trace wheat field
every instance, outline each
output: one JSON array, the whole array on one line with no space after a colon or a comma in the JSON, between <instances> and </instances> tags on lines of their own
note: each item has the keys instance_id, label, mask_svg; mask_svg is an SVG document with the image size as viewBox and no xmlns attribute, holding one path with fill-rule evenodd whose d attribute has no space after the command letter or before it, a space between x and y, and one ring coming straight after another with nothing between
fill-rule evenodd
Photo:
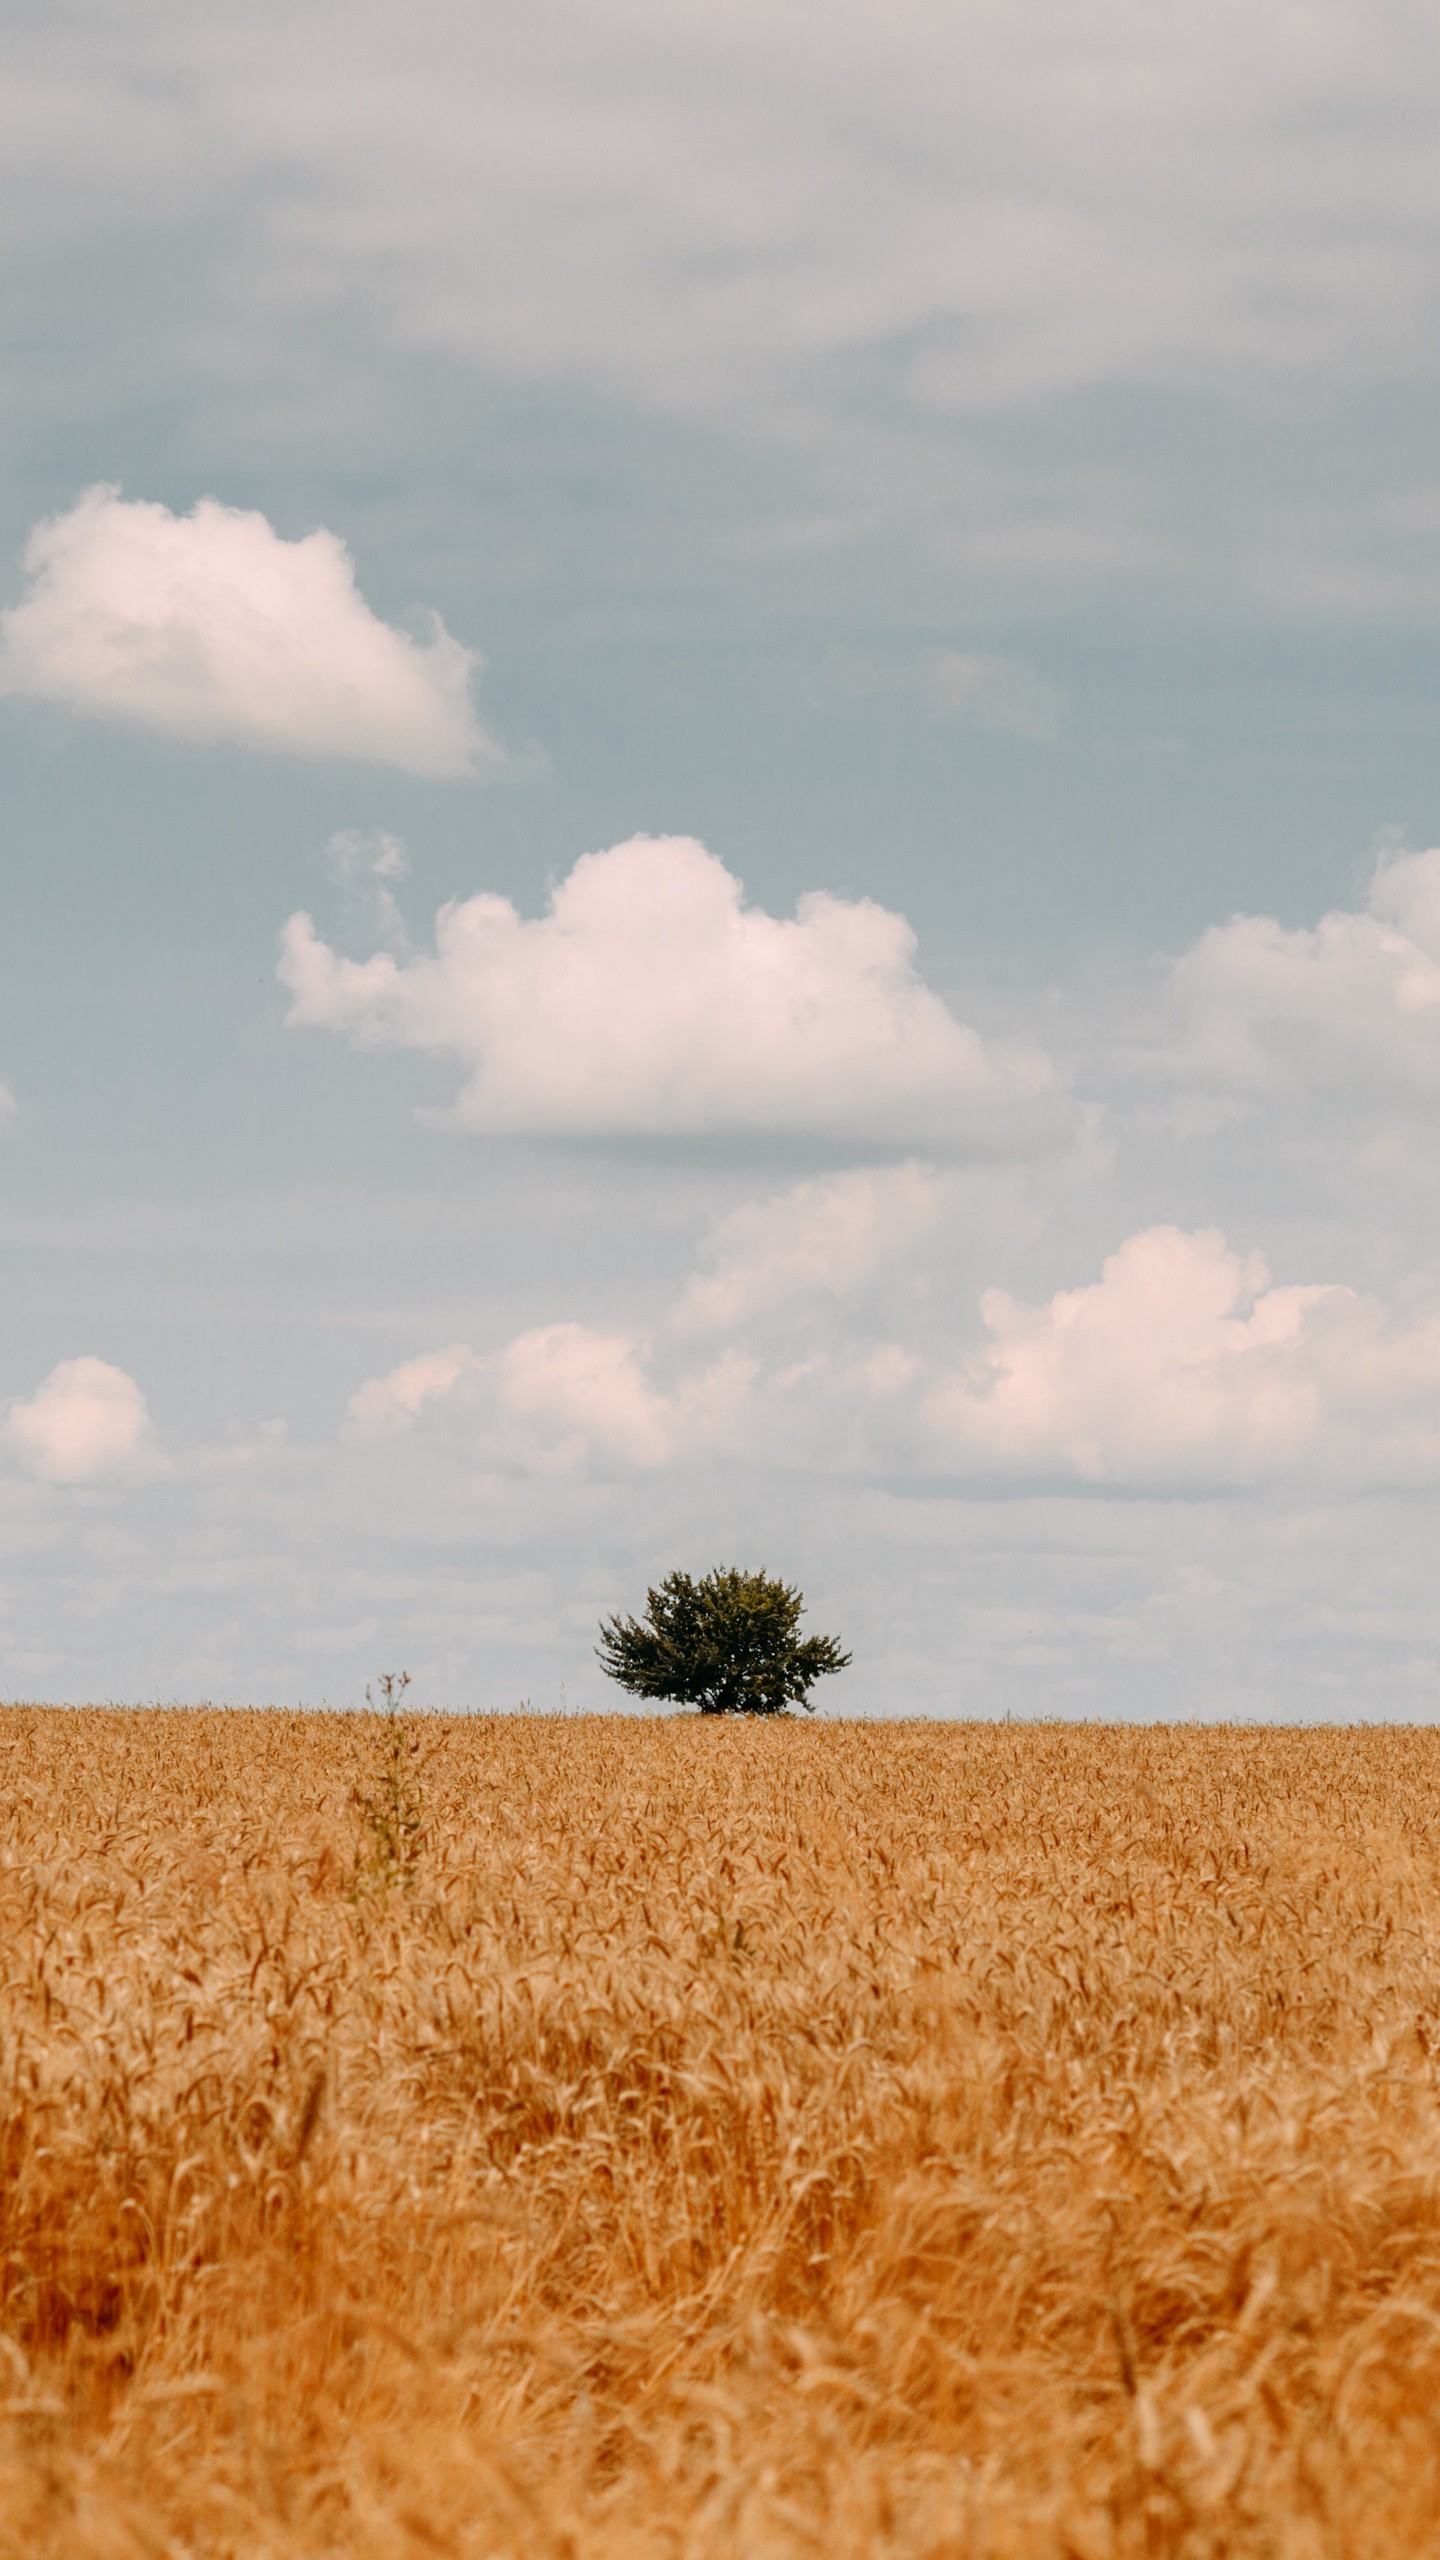
<instances>
[{"instance_id":1,"label":"wheat field","mask_svg":"<svg viewBox=\"0 0 1440 2560\"><path fill-rule=\"evenodd\" d=\"M441 2554L483 2560L934 2560L1435 2553L1440 2537L1440 1740L1421 1730L1291 1731L363 1717L8 1709L0 1714L4 2158L0 2380L0 2554L3 2560Z\"/></svg>"}]
</instances>

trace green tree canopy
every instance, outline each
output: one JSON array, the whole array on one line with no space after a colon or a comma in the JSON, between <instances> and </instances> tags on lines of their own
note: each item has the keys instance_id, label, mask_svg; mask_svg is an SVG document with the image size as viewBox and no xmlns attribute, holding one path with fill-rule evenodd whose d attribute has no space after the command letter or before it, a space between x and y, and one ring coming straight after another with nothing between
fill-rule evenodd
<instances>
[{"instance_id":1,"label":"green tree canopy","mask_svg":"<svg viewBox=\"0 0 1440 2560\"><path fill-rule=\"evenodd\" d=\"M844 1669L852 1658L830 1637L801 1638L797 1633L803 1595L778 1579L732 1567L716 1569L698 1580L677 1570L647 1592L647 1609L642 1619L615 1617L602 1621L597 1656L607 1674L636 1696L693 1705L703 1714L783 1714L793 1706L809 1707L808 1691L819 1677Z\"/></svg>"}]
</instances>

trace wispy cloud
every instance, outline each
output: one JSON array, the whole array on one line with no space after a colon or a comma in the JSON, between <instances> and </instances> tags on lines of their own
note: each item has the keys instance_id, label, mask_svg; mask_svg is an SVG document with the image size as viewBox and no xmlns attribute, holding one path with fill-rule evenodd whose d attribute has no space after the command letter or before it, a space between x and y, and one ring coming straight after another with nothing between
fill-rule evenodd
<instances>
[{"instance_id":1,"label":"wispy cloud","mask_svg":"<svg viewBox=\"0 0 1440 2560\"><path fill-rule=\"evenodd\" d=\"M1017 659L978 653L946 652L928 662L921 675L921 695L937 711L981 730L1007 734L1036 743L1053 743L1063 734L1069 719L1069 701L1064 692Z\"/></svg>"},{"instance_id":2,"label":"wispy cloud","mask_svg":"<svg viewBox=\"0 0 1440 2560\"><path fill-rule=\"evenodd\" d=\"M831 648L817 674L821 690L851 697L890 696L918 701L933 717L1040 745L1054 745L1068 728L1072 708L1064 690L1016 657L980 651L951 650L904 656L885 656L851 646Z\"/></svg>"},{"instance_id":3,"label":"wispy cloud","mask_svg":"<svg viewBox=\"0 0 1440 2560\"><path fill-rule=\"evenodd\" d=\"M700 1246L699 1267L687 1286L675 1319L680 1332L726 1332L793 1302L848 1298L862 1291L884 1264L907 1252L933 1226L939 1212L942 1184L932 1168L909 1163L892 1167L857 1169L795 1187L775 1198L747 1203L722 1218Z\"/></svg>"}]
</instances>

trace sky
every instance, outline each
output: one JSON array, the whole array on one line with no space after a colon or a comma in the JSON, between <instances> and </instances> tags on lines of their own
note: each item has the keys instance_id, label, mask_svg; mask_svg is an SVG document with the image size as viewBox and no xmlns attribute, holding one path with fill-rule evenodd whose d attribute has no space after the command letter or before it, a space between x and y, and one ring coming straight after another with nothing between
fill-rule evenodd
<instances>
[{"instance_id":1,"label":"sky","mask_svg":"<svg viewBox=\"0 0 1440 2560\"><path fill-rule=\"evenodd\" d=\"M0 1695L350 1705L389 1670L436 1708L616 1705L592 1655L597 1624L670 1571L732 1562L781 1574L855 1659L816 1699L827 1714L1431 1719L1440 1701L1440 20L1409 0L1211 0L741 0L704 14L672 0L262 0L223 13L163 0L11 0L0 35L0 759Z\"/></svg>"}]
</instances>

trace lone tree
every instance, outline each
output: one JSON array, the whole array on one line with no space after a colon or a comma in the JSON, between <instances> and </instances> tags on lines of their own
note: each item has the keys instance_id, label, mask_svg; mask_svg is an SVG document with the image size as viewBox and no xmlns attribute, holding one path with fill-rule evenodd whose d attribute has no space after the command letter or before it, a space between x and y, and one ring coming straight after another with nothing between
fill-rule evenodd
<instances>
[{"instance_id":1,"label":"lone tree","mask_svg":"<svg viewBox=\"0 0 1440 2560\"><path fill-rule=\"evenodd\" d=\"M801 1594L775 1578L732 1568L718 1568L698 1580L676 1571L647 1593L647 1611L642 1619L614 1617L602 1622L596 1654L605 1672L636 1696L697 1706L702 1714L785 1714L795 1705L809 1708L808 1691L818 1677L843 1670L852 1658L830 1637L799 1638L797 1628L803 1605Z\"/></svg>"}]
</instances>

